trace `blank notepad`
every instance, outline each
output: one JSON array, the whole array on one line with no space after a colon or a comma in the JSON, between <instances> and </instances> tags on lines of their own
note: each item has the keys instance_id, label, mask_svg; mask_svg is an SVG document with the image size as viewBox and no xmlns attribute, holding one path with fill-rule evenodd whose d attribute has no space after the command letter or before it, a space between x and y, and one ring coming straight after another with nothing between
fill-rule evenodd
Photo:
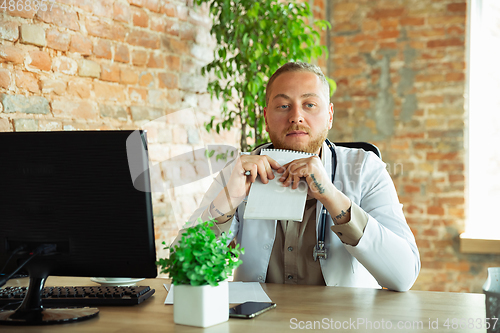
<instances>
[{"instance_id":1,"label":"blank notepad","mask_svg":"<svg viewBox=\"0 0 500 333\"><path fill-rule=\"evenodd\" d=\"M261 219L302 221L307 195L308 186L305 181L300 183L298 188L294 190L290 187L283 187L281 182L278 180L282 175L273 170L275 177L273 180L269 180L268 184L263 184L259 176L251 186L244 214L244 219ZM262 149L260 154L269 156L275 160L281 165L286 164L294 160L313 156L314 154L288 150L274 149Z\"/></svg>"}]
</instances>

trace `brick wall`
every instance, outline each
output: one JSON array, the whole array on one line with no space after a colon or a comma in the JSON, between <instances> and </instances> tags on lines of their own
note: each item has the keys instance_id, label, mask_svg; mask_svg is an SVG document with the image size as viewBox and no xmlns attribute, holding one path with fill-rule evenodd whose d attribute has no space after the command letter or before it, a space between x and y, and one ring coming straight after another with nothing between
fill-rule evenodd
<instances>
[{"instance_id":1,"label":"brick wall","mask_svg":"<svg viewBox=\"0 0 500 333\"><path fill-rule=\"evenodd\" d=\"M464 97L466 82L466 3L462 0L394 0L390 1L378 0L336 0L329 2L330 11L328 15L333 28L329 35L330 50L329 73L338 83L338 89L332 100L335 106L334 125L329 137L335 141L371 141L381 148L383 158L394 181L409 224L416 237L421 256L422 269L413 289L422 290L480 292L487 275L487 267L500 265L500 257L492 255L467 255L460 253L458 235L464 231L466 201L465 174L466 152L464 148L467 117L464 110Z\"/></svg>"},{"instance_id":2,"label":"brick wall","mask_svg":"<svg viewBox=\"0 0 500 333\"><path fill-rule=\"evenodd\" d=\"M332 31L322 34L323 42L329 46L329 61L320 60L319 65L338 82L338 90L334 96L335 116L330 138L335 141L371 141L378 145L399 193L408 222L416 237L422 260L422 271L413 289L426 290L479 292L486 277L486 267L499 265L500 257L491 255L464 255L459 252L458 236L465 228L465 160L464 137L466 118L464 110L465 74L466 5L463 0L372 0L308 0L318 18L328 19L332 24ZM194 10L187 1L145 0L58 0L51 11L0 11L0 131L18 131L135 129L149 125L152 161L157 162L191 151L204 143L222 142L238 146L236 133L232 132L218 136L194 130L190 117L176 111L191 107L198 122L202 122L219 109L205 93L207 79L200 77L200 68L211 59L213 44L208 34L210 23L206 10ZM157 238L169 242L197 204L210 182L210 177L154 194L155 221ZM156 183L169 184L168 176L197 179L197 169L184 164L177 169L152 174ZM167 114L165 123L147 123Z\"/></svg>"},{"instance_id":3,"label":"brick wall","mask_svg":"<svg viewBox=\"0 0 500 333\"><path fill-rule=\"evenodd\" d=\"M212 102L206 92L207 79L200 75L201 67L211 61L214 43L209 34L211 24L207 8L193 8L187 0L59 0L45 10L0 10L0 131L107 130L149 128L150 156L154 164L210 143L221 142L237 146L236 134L232 132L219 136L195 129L194 118L201 125L213 114L217 114L218 105ZM165 186L166 191L154 193L155 227L159 249L163 240L169 243L177 233L177 229L195 208L211 181L207 178L176 188ZM174 171L170 163L170 172L156 168L161 173L153 175L156 182L166 185L169 176L195 180L200 178L195 168L188 168L180 162ZM192 107L192 113L175 112ZM163 122L150 122L165 115Z\"/></svg>"}]
</instances>

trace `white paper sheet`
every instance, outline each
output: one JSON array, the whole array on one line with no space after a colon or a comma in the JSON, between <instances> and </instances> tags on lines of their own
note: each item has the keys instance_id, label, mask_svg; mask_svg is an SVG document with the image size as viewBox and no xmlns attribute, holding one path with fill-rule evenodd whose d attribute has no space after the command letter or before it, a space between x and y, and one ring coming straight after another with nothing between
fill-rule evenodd
<instances>
[{"instance_id":1,"label":"white paper sheet","mask_svg":"<svg viewBox=\"0 0 500 333\"><path fill-rule=\"evenodd\" d=\"M248 301L265 302L271 302L271 300L268 296L264 291L260 283L256 282L228 282L229 294L229 303L243 303ZM174 286L169 284L164 284L164 286L168 292L165 302L165 304L173 304Z\"/></svg>"}]
</instances>

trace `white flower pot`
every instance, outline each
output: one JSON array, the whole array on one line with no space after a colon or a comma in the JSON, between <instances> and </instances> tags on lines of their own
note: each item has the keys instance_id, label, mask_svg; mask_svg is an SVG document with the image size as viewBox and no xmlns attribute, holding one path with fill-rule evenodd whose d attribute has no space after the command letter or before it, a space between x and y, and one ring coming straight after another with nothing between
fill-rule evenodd
<instances>
[{"instance_id":1,"label":"white flower pot","mask_svg":"<svg viewBox=\"0 0 500 333\"><path fill-rule=\"evenodd\" d=\"M183 285L176 285L174 295L174 322L178 324L201 327L206 327L218 324L229 320L228 281L222 281L215 287L208 285L199 286Z\"/></svg>"}]
</instances>

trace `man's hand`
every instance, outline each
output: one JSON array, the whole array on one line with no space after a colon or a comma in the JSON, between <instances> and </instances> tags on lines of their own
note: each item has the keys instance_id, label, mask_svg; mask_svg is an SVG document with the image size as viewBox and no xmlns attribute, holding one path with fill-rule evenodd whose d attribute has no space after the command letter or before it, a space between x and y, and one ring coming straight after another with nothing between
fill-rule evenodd
<instances>
[{"instance_id":1,"label":"man's hand","mask_svg":"<svg viewBox=\"0 0 500 333\"><path fill-rule=\"evenodd\" d=\"M256 180L257 176L260 176L261 181L265 184L275 177L272 169L277 170L281 168L280 164L270 157L266 155L240 155L237 160L229 181L228 180L227 188L232 199L233 198L237 198L243 200L246 195L248 195L251 184ZM245 175L248 171L251 175Z\"/></svg>"},{"instance_id":2,"label":"man's hand","mask_svg":"<svg viewBox=\"0 0 500 333\"><path fill-rule=\"evenodd\" d=\"M351 202L349 198L334 186L319 157L316 155L308 158L298 159L284 165L285 171L279 180L282 181L284 186L292 186L293 190L297 188L301 178L305 178L308 185L308 194L321 202L331 215L335 224L341 224L349 222L351 217L350 212Z\"/></svg>"},{"instance_id":3,"label":"man's hand","mask_svg":"<svg viewBox=\"0 0 500 333\"><path fill-rule=\"evenodd\" d=\"M287 187L291 185L293 190L297 188L301 179L304 177L308 185L308 194L323 203L325 198L329 197L336 190L320 159L317 155L315 155L307 158L298 159L284 165L283 167L285 170L279 180Z\"/></svg>"}]
</instances>

